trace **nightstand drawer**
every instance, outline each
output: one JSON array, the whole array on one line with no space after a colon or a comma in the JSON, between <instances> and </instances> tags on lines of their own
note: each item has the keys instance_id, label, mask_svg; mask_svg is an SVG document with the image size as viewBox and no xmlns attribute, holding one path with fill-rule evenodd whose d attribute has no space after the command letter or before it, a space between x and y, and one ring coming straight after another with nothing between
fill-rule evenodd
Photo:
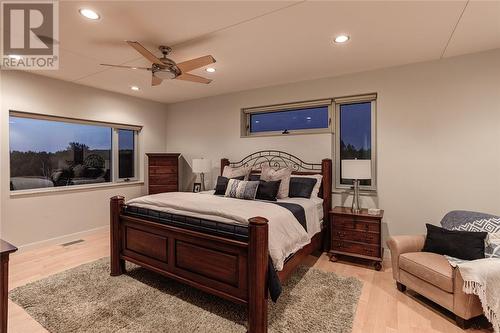
<instances>
[{"instance_id":1,"label":"nightstand drawer","mask_svg":"<svg viewBox=\"0 0 500 333\"><path fill-rule=\"evenodd\" d=\"M380 257L380 247L376 245L370 245L359 243L347 241L337 240L334 239L332 243L332 250L337 251L351 253L371 257Z\"/></svg>"},{"instance_id":2,"label":"nightstand drawer","mask_svg":"<svg viewBox=\"0 0 500 333\"><path fill-rule=\"evenodd\" d=\"M349 230L345 229L337 229L335 225L334 226L332 237L335 240L344 240L353 241L372 244L380 244L380 234L378 233L362 231Z\"/></svg>"},{"instance_id":3,"label":"nightstand drawer","mask_svg":"<svg viewBox=\"0 0 500 333\"><path fill-rule=\"evenodd\" d=\"M374 221L357 219L352 218L334 217L333 223L334 229L342 229L362 231L380 232L380 223Z\"/></svg>"}]
</instances>

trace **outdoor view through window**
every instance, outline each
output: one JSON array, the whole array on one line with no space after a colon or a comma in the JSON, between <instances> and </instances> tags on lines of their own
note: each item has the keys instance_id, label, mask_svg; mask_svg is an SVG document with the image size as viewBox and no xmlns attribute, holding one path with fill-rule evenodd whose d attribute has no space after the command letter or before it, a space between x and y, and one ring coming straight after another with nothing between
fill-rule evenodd
<instances>
[{"instance_id":1,"label":"outdoor view through window","mask_svg":"<svg viewBox=\"0 0 500 333\"><path fill-rule=\"evenodd\" d=\"M73 123L51 120L47 120L10 116L9 120L10 140L10 190L18 190L77 185L111 182L112 128L103 126Z\"/></svg>"},{"instance_id":2,"label":"outdoor view through window","mask_svg":"<svg viewBox=\"0 0 500 333\"><path fill-rule=\"evenodd\" d=\"M119 151L119 178L123 178L128 179L134 177L134 164L135 160L134 145L134 130L129 130L119 129L118 131Z\"/></svg>"},{"instance_id":3,"label":"outdoor view through window","mask_svg":"<svg viewBox=\"0 0 500 333\"><path fill-rule=\"evenodd\" d=\"M349 159L365 159L370 160L372 147L371 139L372 129L371 102L362 102L364 103L344 104L340 105L340 111L339 115L340 119L340 160ZM371 180L361 180L359 185L371 186ZM341 179L341 184L348 185L352 185L353 181L346 179Z\"/></svg>"}]
</instances>

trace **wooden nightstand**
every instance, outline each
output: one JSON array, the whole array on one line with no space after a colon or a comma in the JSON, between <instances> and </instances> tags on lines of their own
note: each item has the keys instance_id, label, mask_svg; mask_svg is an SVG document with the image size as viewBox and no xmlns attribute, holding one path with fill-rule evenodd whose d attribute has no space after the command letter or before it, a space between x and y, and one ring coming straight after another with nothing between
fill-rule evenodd
<instances>
[{"instance_id":1,"label":"wooden nightstand","mask_svg":"<svg viewBox=\"0 0 500 333\"><path fill-rule=\"evenodd\" d=\"M331 261L337 261L337 255L343 255L353 257L366 259L374 261L374 267L378 272L382 267L383 250L381 235L381 223L384 211L382 209L379 215L369 215L367 209L363 209L358 213L353 213L350 208L342 207L335 207L330 213L331 247L329 252Z\"/></svg>"},{"instance_id":2,"label":"wooden nightstand","mask_svg":"<svg viewBox=\"0 0 500 333\"><path fill-rule=\"evenodd\" d=\"M17 251L16 247L0 239L0 333L7 333L8 303L8 279L9 257L11 253Z\"/></svg>"}]
</instances>

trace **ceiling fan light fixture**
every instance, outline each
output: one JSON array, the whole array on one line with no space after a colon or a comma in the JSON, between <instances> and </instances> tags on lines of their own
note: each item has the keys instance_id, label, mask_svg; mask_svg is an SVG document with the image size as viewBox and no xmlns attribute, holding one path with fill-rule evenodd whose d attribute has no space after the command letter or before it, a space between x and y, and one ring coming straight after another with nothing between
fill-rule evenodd
<instances>
[{"instance_id":1,"label":"ceiling fan light fixture","mask_svg":"<svg viewBox=\"0 0 500 333\"><path fill-rule=\"evenodd\" d=\"M209 67L204 70L209 73L213 73L216 72L216 69L212 67Z\"/></svg>"},{"instance_id":2,"label":"ceiling fan light fixture","mask_svg":"<svg viewBox=\"0 0 500 333\"><path fill-rule=\"evenodd\" d=\"M92 10L87 8L83 8L79 10L79 13L86 18L92 20L97 20L100 18L99 14Z\"/></svg>"},{"instance_id":3,"label":"ceiling fan light fixture","mask_svg":"<svg viewBox=\"0 0 500 333\"><path fill-rule=\"evenodd\" d=\"M174 73L170 71L166 70L162 70L158 71L155 71L153 75L163 80L173 79L176 78L177 75Z\"/></svg>"},{"instance_id":4,"label":"ceiling fan light fixture","mask_svg":"<svg viewBox=\"0 0 500 333\"><path fill-rule=\"evenodd\" d=\"M130 89L134 91L138 91L141 89L137 86L131 86Z\"/></svg>"},{"instance_id":5,"label":"ceiling fan light fixture","mask_svg":"<svg viewBox=\"0 0 500 333\"><path fill-rule=\"evenodd\" d=\"M350 36L345 34L342 34L335 37L334 42L338 44L342 44L348 42L350 40Z\"/></svg>"}]
</instances>

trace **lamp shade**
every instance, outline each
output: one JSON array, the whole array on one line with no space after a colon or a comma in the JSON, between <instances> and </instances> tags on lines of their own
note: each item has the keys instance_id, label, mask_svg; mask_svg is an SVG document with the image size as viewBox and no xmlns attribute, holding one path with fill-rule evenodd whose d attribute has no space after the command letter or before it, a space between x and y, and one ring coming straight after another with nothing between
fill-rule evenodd
<instances>
[{"instance_id":1,"label":"lamp shade","mask_svg":"<svg viewBox=\"0 0 500 333\"><path fill-rule=\"evenodd\" d=\"M193 159L192 162L192 171L195 173L205 173L210 172L212 167L211 162L209 159Z\"/></svg>"},{"instance_id":2,"label":"lamp shade","mask_svg":"<svg viewBox=\"0 0 500 333\"><path fill-rule=\"evenodd\" d=\"M341 163L342 163L341 167L342 173L341 178L346 179L353 179L358 180L367 179L371 179L371 160L342 160Z\"/></svg>"}]
</instances>

